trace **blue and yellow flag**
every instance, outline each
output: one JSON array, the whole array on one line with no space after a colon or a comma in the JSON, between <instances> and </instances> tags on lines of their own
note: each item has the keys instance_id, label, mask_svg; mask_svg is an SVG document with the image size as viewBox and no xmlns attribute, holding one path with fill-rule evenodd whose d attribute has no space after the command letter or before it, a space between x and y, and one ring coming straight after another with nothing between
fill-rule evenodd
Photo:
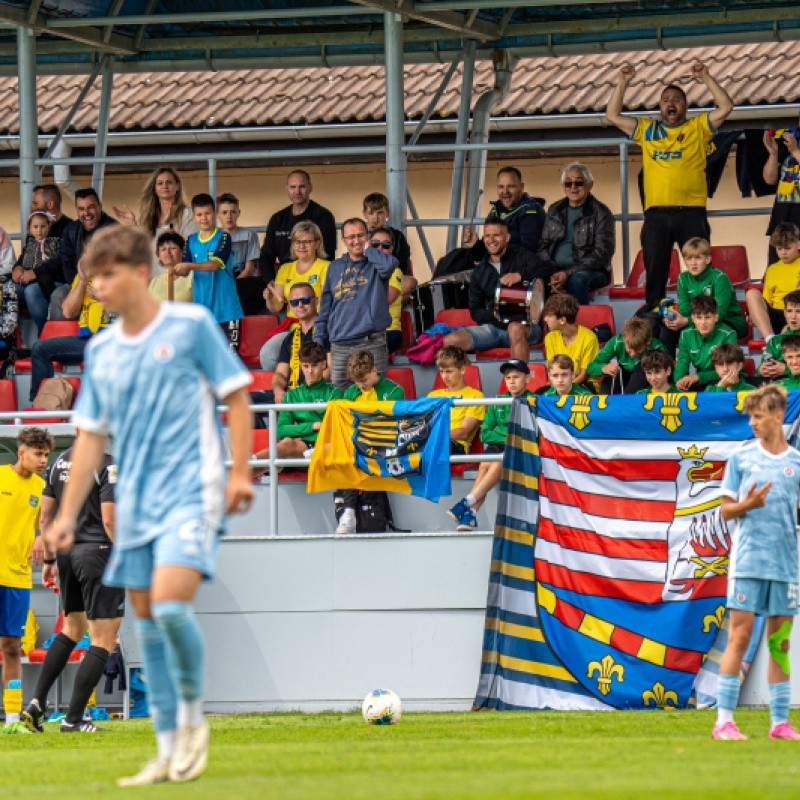
<instances>
[{"instance_id":1,"label":"blue and yellow flag","mask_svg":"<svg viewBox=\"0 0 800 800\"><path fill-rule=\"evenodd\" d=\"M424 497L434 502L450 493L450 398L426 398L410 401L360 403L334 400L328 404L309 467L308 492L316 492L343 489L398 492Z\"/></svg>"}]
</instances>

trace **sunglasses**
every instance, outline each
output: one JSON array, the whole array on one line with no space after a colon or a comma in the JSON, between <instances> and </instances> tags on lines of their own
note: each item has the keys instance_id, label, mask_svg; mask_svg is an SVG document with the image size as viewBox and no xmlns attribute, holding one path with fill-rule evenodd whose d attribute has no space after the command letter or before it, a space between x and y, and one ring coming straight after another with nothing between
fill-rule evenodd
<instances>
[{"instance_id":1,"label":"sunglasses","mask_svg":"<svg viewBox=\"0 0 800 800\"><path fill-rule=\"evenodd\" d=\"M393 246L392 241L387 241L373 240L369 242L372 247L379 248L386 250L391 250Z\"/></svg>"},{"instance_id":2,"label":"sunglasses","mask_svg":"<svg viewBox=\"0 0 800 800\"><path fill-rule=\"evenodd\" d=\"M290 305L295 308L300 305L306 305L310 304L313 298L310 296L304 296L295 298L289 300Z\"/></svg>"},{"instance_id":3,"label":"sunglasses","mask_svg":"<svg viewBox=\"0 0 800 800\"><path fill-rule=\"evenodd\" d=\"M579 188L585 186L585 181L576 180L574 181L564 181L563 186L568 189L569 188Z\"/></svg>"}]
</instances>

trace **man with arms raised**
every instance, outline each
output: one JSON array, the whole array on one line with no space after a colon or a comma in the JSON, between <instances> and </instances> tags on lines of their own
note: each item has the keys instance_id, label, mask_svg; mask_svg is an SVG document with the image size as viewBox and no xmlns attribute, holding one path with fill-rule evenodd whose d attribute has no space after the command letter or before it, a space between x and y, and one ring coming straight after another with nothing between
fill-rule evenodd
<instances>
[{"instance_id":1,"label":"man with arms raised","mask_svg":"<svg viewBox=\"0 0 800 800\"><path fill-rule=\"evenodd\" d=\"M609 100L606 111L607 119L641 146L644 181L644 222L641 239L646 275L646 307L655 308L665 296L673 244L677 243L680 249L691 238L698 237L710 240L710 230L706 213L707 188L705 171L707 146L723 122L733 109L733 100L710 74L705 64L696 61L691 70L691 76L705 84L712 96L716 107L687 120L688 103L684 90L672 83L662 91L659 104L662 119L658 121L622 115L624 94L636 73L632 65L624 64L619 71L619 81Z\"/></svg>"}]
</instances>

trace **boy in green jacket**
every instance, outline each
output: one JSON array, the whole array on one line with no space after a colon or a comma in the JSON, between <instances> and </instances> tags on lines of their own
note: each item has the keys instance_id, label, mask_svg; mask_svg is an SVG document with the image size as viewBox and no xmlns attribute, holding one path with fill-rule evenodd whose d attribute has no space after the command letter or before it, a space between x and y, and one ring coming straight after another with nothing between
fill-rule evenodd
<instances>
[{"instance_id":1,"label":"boy in green jacket","mask_svg":"<svg viewBox=\"0 0 800 800\"><path fill-rule=\"evenodd\" d=\"M502 462L482 462L479 466L478 474L467 495L447 511L448 516L456 522L458 531L468 531L477 529L476 512L483 504L488 493L500 480L502 469ZM481 439L484 444L484 453L504 453L511 407L510 405L493 405L488 407L481 429ZM500 370L504 377L508 391L501 393L497 397L536 397L526 387L530 372L527 362L517 359L511 359L501 365Z\"/></svg>"},{"instance_id":2,"label":"boy in green jacket","mask_svg":"<svg viewBox=\"0 0 800 800\"><path fill-rule=\"evenodd\" d=\"M800 291L796 290L786 294L783 299L784 305L783 311L786 322L786 328L781 332L771 337L766 343L761 363L757 372L758 376L773 380L790 376L790 372L785 362L782 344L784 339L790 335L800 334Z\"/></svg>"},{"instance_id":3,"label":"boy in green jacket","mask_svg":"<svg viewBox=\"0 0 800 800\"><path fill-rule=\"evenodd\" d=\"M660 339L673 356L678 344L681 331L691 325L691 300L702 294L713 297L717 302L720 321L734 330L739 338L745 336L747 331L747 323L730 280L724 272L711 266L711 246L707 240L699 237L695 237L688 240L681 249L686 268L679 276L677 281L678 309L665 318L661 330Z\"/></svg>"},{"instance_id":4,"label":"boy in green jacket","mask_svg":"<svg viewBox=\"0 0 800 800\"><path fill-rule=\"evenodd\" d=\"M744 367L744 355L742 350L737 344L723 343L714 348L711 354L712 363L719 378L718 383L707 386L704 392L734 392L751 391L755 388L741 376L741 372Z\"/></svg>"},{"instance_id":5,"label":"boy in green jacket","mask_svg":"<svg viewBox=\"0 0 800 800\"><path fill-rule=\"evenodd\" d=\"M691 300L691 316L694 327L685 329L681 335L674 377L677 388L683 392L694 391L703 391L707 384L718 382L718 376L712 362L711 354L714 348L723 343L736 343L736 334L733 329L719 322L716 299L706 295L700 295ZM690 366L695 367L695 374L689 374Z\"/></svg>"},{"instance_id":6,"label":"boy in green jacket","mask_svg":"<svg viewBox=\"0 0 800 800\"><path fill-rule=\"evenodd\" d=\"M626 321L621 332L610 339L587 368L588 375L592 378L602 378L599 394L634 394L648 385L640 363L643 354L648 351L659 350L666 352L664 345L658 339L653 339L651 326L643 319L635 317Z\"/></svg>"},{"instance_id":7,"label":"boy in green jacket","mask_svg":"<svg viewBox=\"0 0 800 800\"><path fill-rule=\"evenodd\" d=\"M791 334L784 338L782 343L783 353L789 373L788 377L776 382L780 386L784 387L787 391L800 390L800 335L796 334Z\"/></svg>"},{"instance_id":8,"label":"boy in green jacket","mask_svg":"<svg viewBox=\"0 0 800 800\"><path fill-rule=\"evenodd\" d=\"M319 411L294 411L290 409L279 412L277 426L277 458L311 458L325 412L325 408L323 404ZM301 369L306 382L287 392L282 400L284 405L312 403L324 404L328 401L342 398L342 392L322 376L327 366L327 355L323 347L315 342L308 342L301 347L299 355ZM256 458L263 459L268 457L269 448L257 453ZM262 468L255 471L256 475L267 471Z\"/></svg>"}]
</instances>

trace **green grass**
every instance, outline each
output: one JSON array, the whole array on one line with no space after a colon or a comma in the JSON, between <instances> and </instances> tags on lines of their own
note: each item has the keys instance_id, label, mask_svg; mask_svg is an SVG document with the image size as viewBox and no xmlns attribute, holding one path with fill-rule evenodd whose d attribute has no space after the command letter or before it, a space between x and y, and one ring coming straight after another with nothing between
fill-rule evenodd
<instances>
[{"instance_id":1,"label":"green grass","mask_svg":"<svg viewBox=\"0 0 800 800\"><path fill-rule=\"evenodd\" d=\"M741 728L752 737L748 743L715 742L709 737L714 718L712 712L522 713L486 713L408 714L394 727L368 727L356 713L250 715L212 718L212 748L208 772L196 783L121 790L114 786L115 777L133 773L154 754L154 739L148 721L106 723L111 732L96 736L62 735L51 725L43 736L0 737L0 797L58 798L64 800L102 795L168 798L265 798L329 800L371 798L446 798L461 799L516 798L671 798L782 798L800 797L800 745L768 740L768 712L748 710L736 714Z\"/></svg>"}]
</instances>

